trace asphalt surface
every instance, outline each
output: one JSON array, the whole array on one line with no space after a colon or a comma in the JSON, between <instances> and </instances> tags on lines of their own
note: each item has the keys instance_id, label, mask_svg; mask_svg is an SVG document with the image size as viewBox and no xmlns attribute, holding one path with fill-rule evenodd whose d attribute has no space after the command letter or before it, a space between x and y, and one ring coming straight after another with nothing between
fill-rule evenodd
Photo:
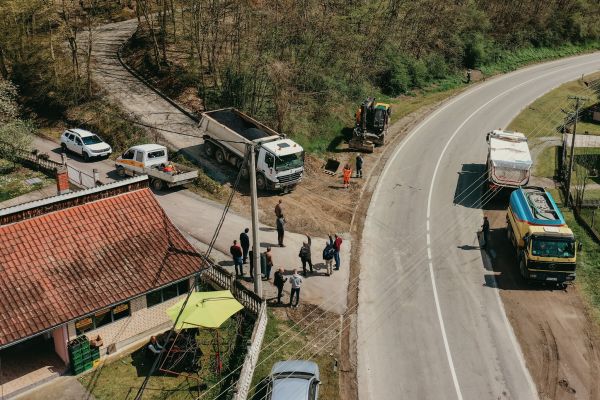
<instances>
[{"instance_id":1,"label":"asphalt surface","mask_svg":"<svg viewBox=\"0 0 600 400\"><path fill-rule=\"evenodd\" d=\"M373 197L368 213L363 233L358 318L358 378L360 399L537 399L538 395L527 369L521 351L506 317L489 264L482 259L477 233L480 229L482 217L479 180L484 170L487 147L484 134L495 128L505 127L527 105L538 97L564 82L600 69L600 54L592 54L533 66L481 83L445 104L416 127L401 144L386 166ZM554 127L548 124L534 134L546 137Z\"/></svg>"}]
</instances>

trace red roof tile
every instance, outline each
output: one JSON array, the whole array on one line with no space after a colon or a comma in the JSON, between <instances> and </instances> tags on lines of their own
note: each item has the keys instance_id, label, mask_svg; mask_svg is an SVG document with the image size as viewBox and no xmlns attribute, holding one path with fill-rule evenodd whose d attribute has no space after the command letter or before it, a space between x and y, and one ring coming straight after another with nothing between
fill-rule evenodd
<instances>
[{"instance_id":1,"label":"red roof tile","mask_svg":"<svg viewBox=\"0 0 600 400\"><path fill-rule=\"evenodd\" d=\"M193 248L165 215L149 189L142 189L54 212L0 227L0 347L105 307L131 298L193 274L199 270L201 260Z\"/></svg>"}]
</instances>

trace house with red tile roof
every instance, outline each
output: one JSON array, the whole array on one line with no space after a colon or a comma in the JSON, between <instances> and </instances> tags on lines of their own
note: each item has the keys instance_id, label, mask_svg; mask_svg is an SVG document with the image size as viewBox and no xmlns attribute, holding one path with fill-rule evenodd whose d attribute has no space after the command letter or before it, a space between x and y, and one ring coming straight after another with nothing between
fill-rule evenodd
<instances>
[{"instance_id":1,"label":"house with red tile roof","mask_svg":"<svg viewBox=\"0 0 600 400\"><path fill-rule=\"evenodd\" d=\"M14 346L26 347L28 342L45 343L66 365L70 362L66 343L82 334L102 339L101 354L113 352L170 325L165 309L180 299L193 286L203 264L201 257L168 218L149 189L146 176L133 178L86 190L69 193L0 210L0 357Z\"/></svg>"}]
</instances>

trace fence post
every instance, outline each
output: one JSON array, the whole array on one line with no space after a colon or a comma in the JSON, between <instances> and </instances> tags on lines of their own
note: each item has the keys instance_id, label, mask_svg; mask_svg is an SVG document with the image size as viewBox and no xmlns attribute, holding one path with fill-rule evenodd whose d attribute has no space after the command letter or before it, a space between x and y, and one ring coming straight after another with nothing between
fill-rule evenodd
<instances>
[{"instance_id":1,"label":"fence post","mask_svg":"<svg viewBox=\"0 0 600 400\"><path fill-rule=\"evenodd\" d=\"M97 169L93 169L93 175L94 187L96 187L97 183L98 182L100 181L99 174L98 170Z\"/></svg>"},{"instance_id":2,"label":"fence post","mask_svg":"<svg viewBox=\"0 0 600 400\"><path fill-rule=\"evenodd\" d=\"M61 152L61 159L62 165L66 165L67 163L67 158L65 153L63 152Z\"/></svg>"}]
</instances>

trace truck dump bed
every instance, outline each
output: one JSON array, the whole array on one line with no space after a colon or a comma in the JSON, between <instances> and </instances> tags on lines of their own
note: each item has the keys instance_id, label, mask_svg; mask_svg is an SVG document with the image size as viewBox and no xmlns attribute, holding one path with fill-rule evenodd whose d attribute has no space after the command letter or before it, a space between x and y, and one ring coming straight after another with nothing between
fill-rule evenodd
<instances>
[{"instance_id":1,"label":"truck dump bed","mask_svg":"<svg viewBox=\"0 0 600 400\"><path fill-rule=\"evenodd\" d=\"M517 187L528 183L532 161L526 137L522 133L498 130L489 133L488 139L489 147L489 164L488 166L490 182L500 186Z\"/></svg>"}]
</instances>

